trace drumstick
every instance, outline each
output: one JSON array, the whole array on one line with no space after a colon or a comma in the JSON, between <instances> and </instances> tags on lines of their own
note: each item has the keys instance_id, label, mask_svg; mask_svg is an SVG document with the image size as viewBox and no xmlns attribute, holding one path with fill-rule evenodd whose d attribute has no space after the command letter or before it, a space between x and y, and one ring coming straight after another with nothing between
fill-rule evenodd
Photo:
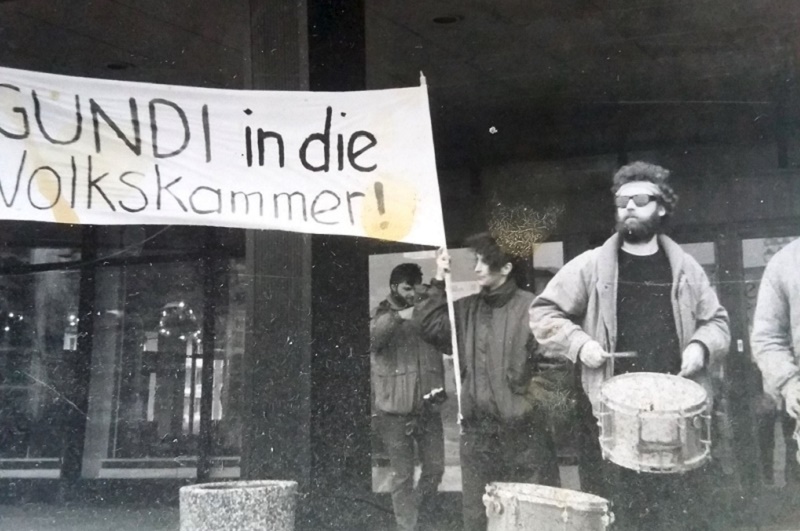
<instances>
[{"instance_id":1,"label":"drumstick","mask_svg":"<svg viewBox=\"0 0 800 531\"><path fill-rule=\"evenodd\" d=\"M618 358L634 358L638 356L638 353L635 351L622 351L618 352L604 352L602 356L608 360L605 367L606 376L609 378L613 377L615 371L614 364L614 360Z\"/></svg>"},{"instance_id":2,"label":"drumstick","mask_svg":"<svg viewBox=\"0 0 800 531\"><path fill-rule=\"evenodd\" d=\"M629 358L638 357L638 353L635 351L622 351L618 352L604 352L602 357L609 358Z\"/></svg>"}]
</instances>

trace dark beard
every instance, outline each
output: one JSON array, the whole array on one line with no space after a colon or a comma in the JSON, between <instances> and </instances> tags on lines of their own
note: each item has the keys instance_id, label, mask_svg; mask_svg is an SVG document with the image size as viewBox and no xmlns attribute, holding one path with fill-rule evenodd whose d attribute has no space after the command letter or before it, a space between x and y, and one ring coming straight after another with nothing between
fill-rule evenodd
<instances>
[{"instance_id":1,"label":"dark beard","mask_svg":"<svg viewBox=\"0 0 800 531\"><path fill-rule=\"evenodd\" d=\"M411 307L414 303L410 303L395 290L390 287L390 294L393 301L396 305L403 309Z\"/></svg>"},{"instance_id":2,"label":"dark beard","mask_svg":"<svg viewBox=\"0 0 800 531\"><path fill-rule=\"evenodd\" d=\"M645 219L640 219L633 217L629 218L634 222L626 224L624 219L617 221L617 232L626 242L635 244L649 241L658 231L661 226L661 217L656 212L652 217Z\"/></svg>"}]
</instances>

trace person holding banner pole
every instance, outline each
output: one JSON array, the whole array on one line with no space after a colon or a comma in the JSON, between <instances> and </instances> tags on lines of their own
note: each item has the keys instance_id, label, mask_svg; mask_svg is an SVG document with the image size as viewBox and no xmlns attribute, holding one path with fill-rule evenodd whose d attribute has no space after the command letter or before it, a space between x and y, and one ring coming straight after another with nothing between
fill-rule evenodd
<instances>
[{"instance_id":1,"label":"person holding banner pole","mask_svg":"<svg viewBox=\"0 0 800 531\"><path fill-rule=\"evenodd\" d=\"M450 337L451 353L453 358L454 372L455 375L460 375L461 373L457 335L456 331L455 314L452 292L452 280L449 268L444 273L444 279L445 293L447 301L447 309L450 322L451 338ZM455 378L455 385L457 400L457 421L460 426L463 419L461 400L461 378ZM443 248L443 254L447 254L446 248Z\"/></svg>"},{"instance_id":2,"label":"person holding banner pole","mask_svg":"<svg viewBox=\"0 0 800 531\"><path fill-rule=\"evenodd\" d=\"M419 323L422 336L443 351L457 354L460 380L461 429L460 452L462 479L462 509L465 531L486 530L487 521L482 498L487 484L494 481L525 482L556 486L560 484L555 446L544 415L526 396L533 373L533 358L536 344L528 325L527 311L535 295L519 288L514 276L516 259L502 249L490 234L482 233L469 238L467 244L475 254L475 274L481 292L455 301L448 301L450 258L445 248L438 250L436 259L437 271L428 291L429 297L415 306L413 319ZM452 344L454 331L456 345Z\"/></svg>"}]
</instances>

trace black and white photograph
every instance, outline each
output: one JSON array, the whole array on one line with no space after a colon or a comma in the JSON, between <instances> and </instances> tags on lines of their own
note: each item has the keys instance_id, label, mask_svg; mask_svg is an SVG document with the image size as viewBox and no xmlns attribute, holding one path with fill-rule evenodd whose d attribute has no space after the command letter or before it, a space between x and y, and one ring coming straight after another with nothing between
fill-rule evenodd
<instances>
[{"instance_id":1,"label":"black and white photograph","mask_svg":"<svg viewBox=\"0 0 800 531\"><path fill-rule=\"evenodd\" d=\"M789 0L409 0L0 0L0 299L0 531L800 531L800 4Z\"/></svg>"}]
</instances>

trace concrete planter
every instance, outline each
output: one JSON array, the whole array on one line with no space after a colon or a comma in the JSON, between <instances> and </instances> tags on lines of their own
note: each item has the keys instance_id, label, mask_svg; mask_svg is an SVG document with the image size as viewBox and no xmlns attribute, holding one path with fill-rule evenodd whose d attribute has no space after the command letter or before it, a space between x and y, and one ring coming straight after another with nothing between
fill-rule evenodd
<instances>
[{"instance_id":1,"label":"concrete planter","mask_svg":"<svg viewBox=\"0 0 800 531\"><path fill-rule=\"evenodd\" d=\"M260 480L210 483L188 486L180 488L180 531L294 531L297 483L293 481Z\"/></svg>"}]
</instances>

